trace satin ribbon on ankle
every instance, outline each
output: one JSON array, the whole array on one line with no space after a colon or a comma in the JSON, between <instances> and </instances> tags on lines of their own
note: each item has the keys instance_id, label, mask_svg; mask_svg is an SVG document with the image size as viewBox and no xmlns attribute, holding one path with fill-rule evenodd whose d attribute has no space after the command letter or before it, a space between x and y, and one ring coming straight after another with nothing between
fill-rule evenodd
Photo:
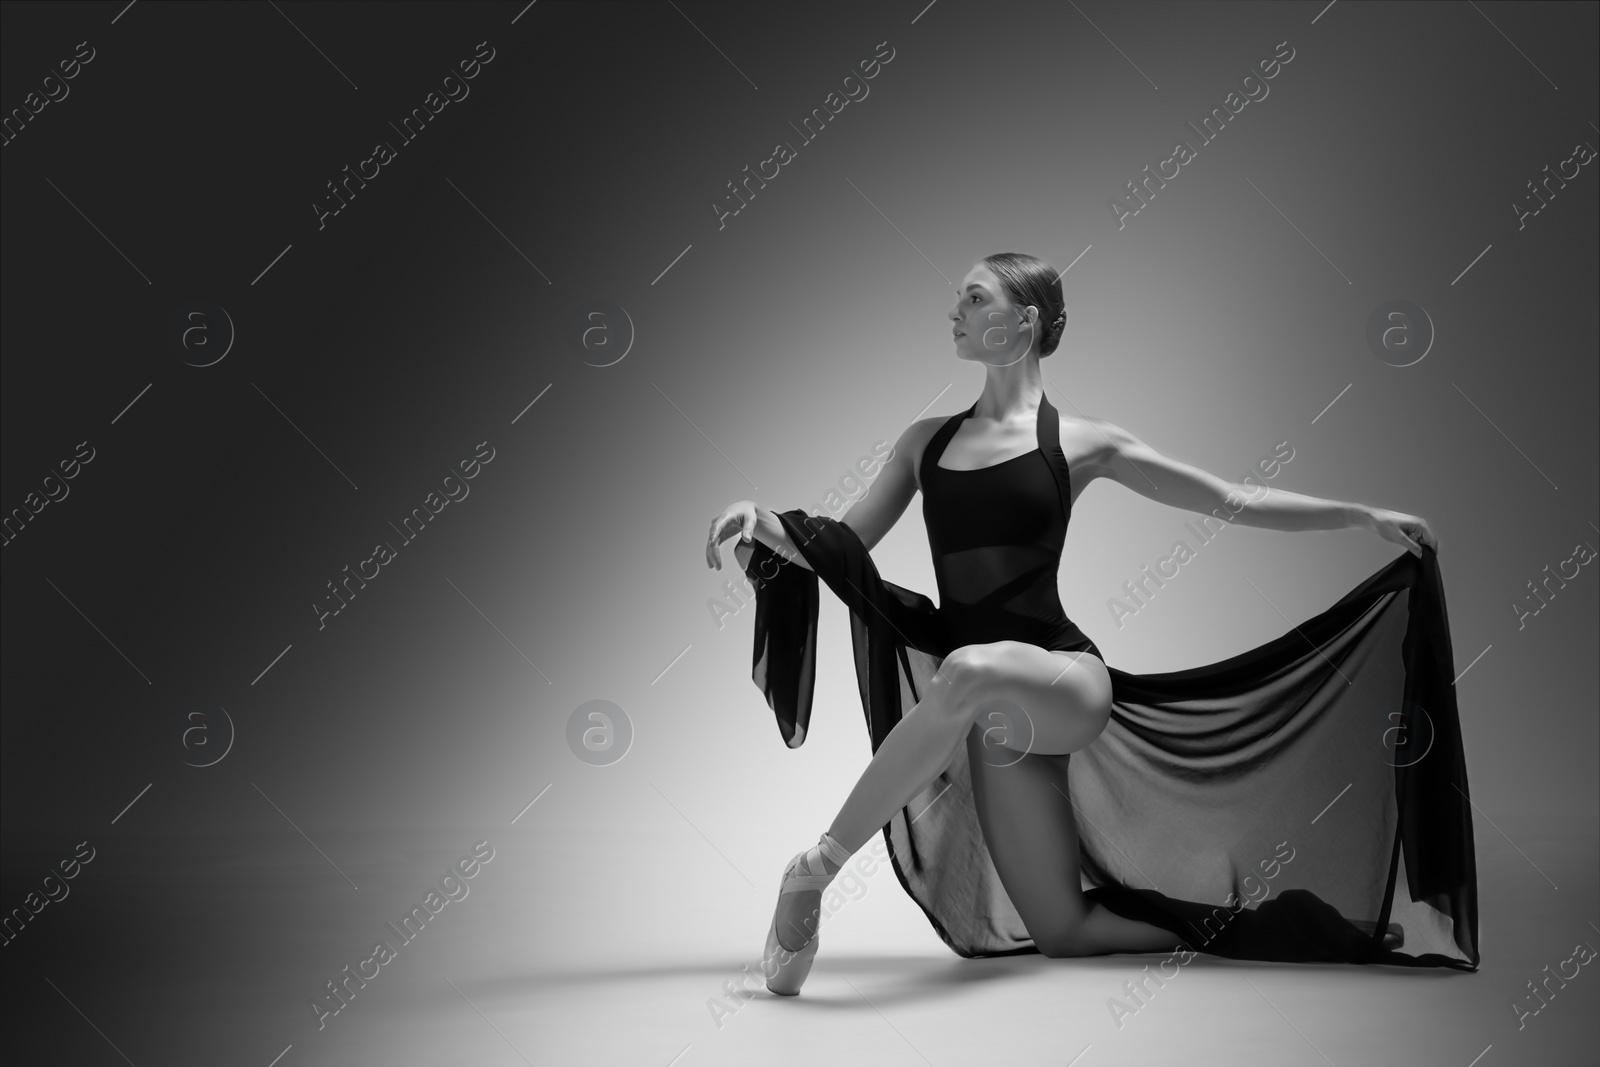
<instances>
[{"instance_id":1,"label":"satin ribbon on ankle","mask_svg":"<svg viewBox=\"0 0 1600 1067\"><path fill-rule=\"evenodd\" d=\"M821 853L841 868L849 861L852 854L836 841L828 832L824 832L819 839L819 846Z\"/></svg>"}]
</instances>

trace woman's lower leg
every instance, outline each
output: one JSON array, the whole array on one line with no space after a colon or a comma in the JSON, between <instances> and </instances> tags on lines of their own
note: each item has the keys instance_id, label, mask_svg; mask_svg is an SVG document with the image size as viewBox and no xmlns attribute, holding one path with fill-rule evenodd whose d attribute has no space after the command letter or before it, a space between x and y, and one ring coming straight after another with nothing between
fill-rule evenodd
<instances>
[{"instance_id":1,"label":"woman's lower leg","mask_svg":"<svg viewBox=\"0 0 1600 1067\"><path fill-rule=\"evenodd\" d=\"M1094 955L1129 952L1148 952L1169 951L1187 944L1184 940L1166 929L1144 922L1120 916L1098 903L1089 904L1077 929L1071 955Z\"/></svg>"},{"instance_id":2,"label":"woman's lower leg","mask_svg":"<svg viewBox=\"0 0 1600 1067\"><path fill-rule=\"evenodd\" d=\"M987 847L1003 886L1042 954L1053 957L1087 956L1123 952L1170 951L1181 942L1178 936L1153 924L1126 918L1085 897L1081 889L1081 857L1076 818L1070 798L1071 757L1064 755L1022 755L999 763L1003 754L985 750L982 726L974 724L967 740L975 810Z\"/></svg>"},{"instance_id":3,"label":"woman's lower leg","mask_svg":"<svg viewBox=\"0 0 1600 1067\"><path fill-rule=\"evenodd\" d=\"M967 729L951 713L952 698L948 681L936 676L925 697L889 732L826 832L848 853L856 852L953 759ZM775 917L780 943L791 951L797 950L815 934L820 916L821 890L809 890L781 895ZM829 873L838 870L838 863L820 852L815 858Z\"/></svg>"},{"instance_id":4,"label":"woman's lower leg","mask_svg":"<svg viewBox=\"0 0 1600 1067\"><path fill-rule=\"evenodd\" d=\"M970 725L962 720L953 706L956 699L949 682L937 674L929 684L926 695L887 735L829 827L829 834L852 853L859 849L940 772L950 764Z\"/></svg>"}]
</instances>

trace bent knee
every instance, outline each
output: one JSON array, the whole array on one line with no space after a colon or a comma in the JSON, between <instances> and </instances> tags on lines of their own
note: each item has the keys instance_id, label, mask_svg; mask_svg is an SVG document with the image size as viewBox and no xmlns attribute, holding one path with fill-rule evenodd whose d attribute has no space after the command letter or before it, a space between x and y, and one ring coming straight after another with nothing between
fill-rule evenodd
<instances>
[{"instance_id":1,"label":"bent knee","mask_svg":"<svg viewBox=\"0 0 1600 1067\"><path fill-rule=\"evenodd\" d=\"M1108 670L1098 658L1091 655L1082 655L1053 684L1058 688L1066 688L1073 694L1074 702L1086 723L1093 726L1096 734L1109 722L1113 707L1113 690Z\"/></svg>"},{"instance_id":2,"label":"bent knee","mask_svg":"<svg viewBox=\"0 0 1600 1067\"><path fill-rule=\"evenodd\" d=\"M955 649L943 659L938 672L947 684L947 704L971 705L975 698L999 679L1001 657L997 649L987 645L966 645Z\"/></svg>"}]
</instances>

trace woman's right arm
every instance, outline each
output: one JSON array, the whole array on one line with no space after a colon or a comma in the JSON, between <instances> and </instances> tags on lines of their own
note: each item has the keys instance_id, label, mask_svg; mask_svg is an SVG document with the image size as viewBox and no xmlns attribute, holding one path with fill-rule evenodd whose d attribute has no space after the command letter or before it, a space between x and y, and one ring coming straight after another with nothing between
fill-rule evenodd
<instances>
[{"instance_id":1,"label":"woman's right arm","mask_svg":"<svg viewBox=\"0 0 1600 1067\"><path fill-rule=\"evenodd\" d=\"M913 467L928 439L944 420L932 417L912 424L898 439L881 472L865 495L854 502L841 517L869 550L880 541L903 513L917 490ZM759 540L787 560L807 569L812 569L792 543L777 516L769 509L748 499L732 503L712 521L706 548L708 566L721 570L720 544L737 533L744 542Z\"/></svg>"},{"instance_id":2,"label":"woman's right arm","mask_svg":"<svg viewBox=\"0 0 1600 1067\"><path fill-rule=\"evenodd\" d=\"M880 474L871 484L868 491L848 508L840 520L851 528L869 551L884 538L905 511L918 489L914 470L929 439L946 418L939 417L920 420L909 427L900 435Z\"/></svg>"}]
</instances>

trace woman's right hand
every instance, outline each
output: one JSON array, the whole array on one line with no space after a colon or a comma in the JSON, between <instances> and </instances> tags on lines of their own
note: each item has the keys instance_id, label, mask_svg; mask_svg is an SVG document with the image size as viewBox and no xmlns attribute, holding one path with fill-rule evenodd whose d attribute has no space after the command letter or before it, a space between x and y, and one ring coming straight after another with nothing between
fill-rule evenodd
<instances>
[{"instance_id":1,"label":"woman's right hand","mask_svg":"<svg viewBox=\"0 0 1600 1067\"><path fill-rule=\"evenodd\" d=\"M721 570L720 546L723 542L736 534L746 543L751 541L758 520L757 505L752 500L740 500L731 504L712 520L705 550L708 567Z\"/></svg>"}]
</instances>

